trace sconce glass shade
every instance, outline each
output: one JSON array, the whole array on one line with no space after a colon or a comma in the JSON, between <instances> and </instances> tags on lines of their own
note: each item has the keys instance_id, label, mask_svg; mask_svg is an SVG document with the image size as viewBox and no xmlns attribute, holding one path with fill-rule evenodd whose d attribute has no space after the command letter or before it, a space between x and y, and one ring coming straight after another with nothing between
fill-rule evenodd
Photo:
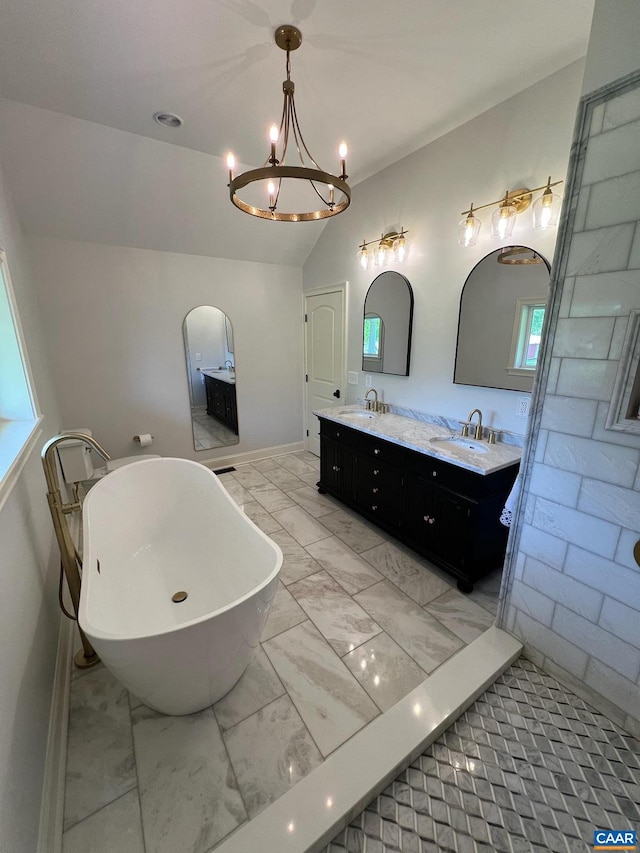
<instances>
[{"instance_id":1,"label":"sconce glass shade","mask_svg":"<svg viewBox=\"0 0 640 853\"><path fill-rule=\"evenodd\" d=\"M391 252L391 248L386 240L381 238L377 251L377 265L380 267L384 267L388 262L390 258Z\"/></svg>"},{"instance_id":2,"label":"sconce glass shade","mask_svg":"<svg viewBox=\"0 0 640 853\"><path fill-rule=\"evenodd\" d=\"M476 245L477 240L481 227L481 221L474 215L473 208L472 204L466 217L459 222L458 227L458 242L461 247L472 247Z\"/></svg>"},{"instance_id":3,"label":"sconce glass shade","mask_svg":"<svg viewBox=\"0 0 640 853\"><path fill-rule=\"evenodd\" d=\"M559 219L562 202L561 197L551 192L550 188L547 188L541 197L536 200L533 207L534 228L538 230L546 230L557 226Z\"/></svg>"},{"instance_id":4,"label":"sconce glass shade","mask_svg":"<svg viewBox=\"0 0 640 853\"><path fill-rule=\"evenodd\" d=\"M492 226L491 230L492 238L503 240L511 236L517 216L516 207L505 200L500 207L495 210L492 216Z\"/></svg>"},{"instance_id":5,"label":"sconce glass shade","mask_svg":"<svg viewBox=\"0 0 640 853\"><path fill-rule=\"evenodd\" d=\"M393 245L393 257L396 262L403 262L407 256L407 250L406 239L403 232L395 239Z\"/></svg>"},{"instance_id":6,"label":"sconce glass shade","mask_svg":"<svg viewBox=\"0 0 640 853\"><path fill-rule=\"evenodd\" d=\"M364 240L357 255L358 261L362 269L365 271L368 269L369 263L369 256Z\"/></svg>"}]
</instances>

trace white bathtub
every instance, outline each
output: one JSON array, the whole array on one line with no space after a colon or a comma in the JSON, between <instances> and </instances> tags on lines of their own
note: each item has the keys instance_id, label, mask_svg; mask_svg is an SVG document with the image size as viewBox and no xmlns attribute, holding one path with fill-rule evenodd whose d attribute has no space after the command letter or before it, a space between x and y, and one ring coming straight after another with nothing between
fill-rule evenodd
<instances>
[{"instance_id":1,"label":"white bathtub","mask_svg":"<svg viewBox=\"0 0 640 853\"><path fill-rule=\"evenodd\" d=\"M90 490L83 507L83 568L79 622L104 663L123 684L144 703L165 714L180 715L202 710L224 696L240 678L257 646L275 593L283 552L237 506L213 472L198 463L173 457L137 461L106 476ZM184 601L175 604L171 597L182 590L188 594Z\"/></svg>"}]
</instances>

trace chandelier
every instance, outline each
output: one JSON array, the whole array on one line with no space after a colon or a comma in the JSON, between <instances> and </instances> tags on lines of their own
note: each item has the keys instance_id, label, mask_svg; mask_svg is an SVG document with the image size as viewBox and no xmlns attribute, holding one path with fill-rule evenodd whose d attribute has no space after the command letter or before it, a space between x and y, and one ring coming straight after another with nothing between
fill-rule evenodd
<instances>
[{"instance_id":1,"label":"chandelier","mask_svg":"<svg viewBox=\"0 0 640 853\"><path fill-rule=\"evenodd\" d=\"M270 153L262 167L246 171L234 177L235 159L232 153L227 156L230 198L233 204L241 210L253 216L276 221L310 221L323 219L339 214L349 206L351 191L347 183L346 164L347 147L344 142L339 146L340 175L334 175L321 169L310 153L299 126L294 98L295 86L290 77L291 72L290 53L301 46L302 34L295 26L280 26L275 33L275 43L286 52L286 79L283 83L284 100L280 128L273 124L270 129ZM293 200L314 208L303 212L286 212L288 191L296 182L306 182L308 198L303 198L301 193L292 192ZM246 187L261 182L267 207L254 199L254 203L241 199L238 193ZM299 164L289 166L285 162L288 148L291 142L298 154Z\"/></svg>"}]
</instances>

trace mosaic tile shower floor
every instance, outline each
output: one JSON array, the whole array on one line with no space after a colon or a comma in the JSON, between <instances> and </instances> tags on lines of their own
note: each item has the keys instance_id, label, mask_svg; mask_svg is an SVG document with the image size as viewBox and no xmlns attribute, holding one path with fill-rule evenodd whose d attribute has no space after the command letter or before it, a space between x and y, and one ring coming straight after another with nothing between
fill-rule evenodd
<instances>
[{"instance_id":1,"label":"mosaic tile shower floor","mask_svg":"<svg viewBox=\"0 0 640 853\"><path fill-rule=\"evenodd\" d=\"M592 849L595 828L637 829L640 824L640 743L522 657L495 682L428 750L406 770L329 844L322 853L491 853L497 851L508 853L572 853Z\"/></svg>"}]
</instances>

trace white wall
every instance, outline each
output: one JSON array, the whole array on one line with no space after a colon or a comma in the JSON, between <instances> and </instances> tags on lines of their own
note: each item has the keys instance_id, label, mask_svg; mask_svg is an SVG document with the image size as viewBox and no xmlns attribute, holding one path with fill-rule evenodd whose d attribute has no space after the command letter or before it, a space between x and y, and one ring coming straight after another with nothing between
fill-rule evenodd
<instances>
[{"instance_id":1,"label":"white wall","mask_svg":"<svg viewBox=\"0 0 640 853\"><path fill-rule=\"evenodd\" d=\"M541 425L527 461L527 476L512 556L507 566L511 584L505 612L505 626L523 640L530 656L636 736L640 736L640 571L632 550L640 535L640 436L605 429L630 311L640 307L640 86L595 104L586 124L586 140L577 140L575 149L584 155L577 170L575 216L570 221L553 301L558 326L547 348L537 423ZM640 69L640 8L639 4L597 2L595 20L586 66L597 70L597 89L607 82L605 68L612 74ZM623 55L612 62L612 45Z\"/></svg>"},{"instance_id":2,"label":"white wall","mask_svg":"<svg viewBox=\"0 0 640 853\"><path fill-rule=\"evenodd\" d=\"M155 436L151 450L165 456L176 456L205 461L229 454L225 448L196 452L193 447L189 398L182 328L186 314L197 305L211 305L225 312L233 325L240 443L232 449L241 453L302 441L302 386L303 376L301 272L299 268L46 238L30 237L30 257L45 319L45 330L65 428L87 427L114 458L140 452L132 437L143 432Z\"/></svg>"},{"instance_id":3,"label":"white wall","mask_svg":"<svg viewBox=\"0 0 640 853\"><path fill-rule=\"evenodd\" d=\"M0 511L0 574L2 582L0 606L0 849L5 853L32 853L36 848L45 751L48 728L53 674L60 617L57 602L58 554L52 549L53 531L45 496L46 488L38 451L45 439L59 430L60 418L52 377L49 371L39 312L23 242L0 168L0 244L6 251L40 408L44 415L43 432L14 487Z\"/></svg>"},{"instance_id":4,"label":"white wall","mask_svg":"<svg viewBox=\"0 0 640 853\"><path fill-rule=\"evenodd\" d=\"M486 423L523 434L527 423L515 415L517 397L523 393L452 384L460 294L466 278L477 262L500 245L490 237L490 210L478 214L484 222L476 248L464 249L457 245L457 224L472 200L477 206L501 197L507 188L541 186L550 174L557 180L565 176L584 63L575 63L485 113L355 187L349 210L329 223L304 267L304 289L349 280L349 333L347 369L360 372L360 386L348 386L349 402L364 395L364 378L361 369L362 310L366 291L377 271L362 272L356 257L359 243L401 226L408 230L409 259L395 268L408 278L414 290L415 303L410 377L375 376L374 384L388 402L455 418L465 418L471 408L481 407ZM517 222L510 243L532 246L551 261L557 232L534 232L531 208ZM427 92L424 97L438 96Z\"/></svg>"},{"instance_id":5,"label":"white wall","mask_svg":"<svg viewBox=\"0 0 640 853\"><path fill-rule=\"evenodd\" d=\"M599 88L636 70L640 53L640 4L635 0L596 0L593 16L582 88L583 95L592 92Z\"/></svg>"}]
</instances>

